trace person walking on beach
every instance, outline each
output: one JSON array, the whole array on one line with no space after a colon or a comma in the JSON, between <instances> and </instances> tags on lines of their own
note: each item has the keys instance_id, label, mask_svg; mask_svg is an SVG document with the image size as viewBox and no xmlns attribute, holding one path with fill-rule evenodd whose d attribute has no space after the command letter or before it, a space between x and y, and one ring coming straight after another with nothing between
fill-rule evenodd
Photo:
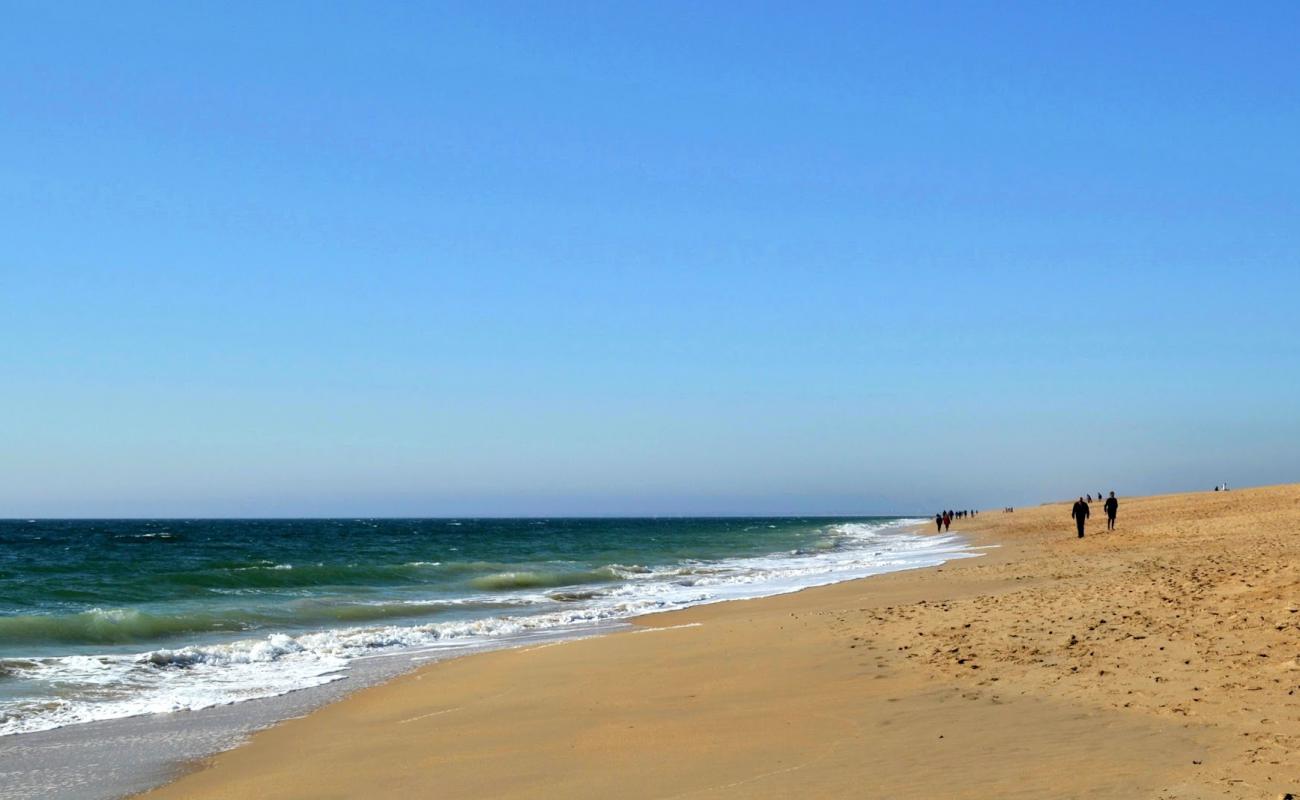
<instances>
[{"instance_id":1,"label":"person walking on beach","mask_svg":"<svg viewBox=\"0 0 1300 800\"><path fill-rule=\"evenodd\" d=\"M1085 502L1083 497L1080 497L1073 507L1072 512L1072 516L1076 522L1078 538L1084 538L1085 532L1085 522L1090 514L1090 510L1089 505Z\"/></svg>"},{"instance_id":2,"label":"person walking on beach","mask_svg":"<svg viewBox=\"0 0 1300 800\"><path fill-rule=\"evenodd\" d=\"M936 528L936 532L942 532L943 525L943 521L942 514L937 513L935 517Z\"/></svg>"},{"instance_id":3,"label":"person walking on beach","mask_svg":"<svg viewBox=\"0 0 1300 800\"><path fill-rule=\"evenodd\" d=\"M943 523L945 531L949 529L951 522L951 512L945 512L942 518Z\"/></svg>"},{"instance_id":4,"label":"person walking on beach","mask_svg":"<svg viewBox=\"0 0 1300 800\"><path fill-rule=\"evenodd\" d=\"M1107 516L1107 530L1114 530L1117 513L1118 503L1114 491L1111 491L1104 504L1104 509Z\"/></svg>"}]
</instances>

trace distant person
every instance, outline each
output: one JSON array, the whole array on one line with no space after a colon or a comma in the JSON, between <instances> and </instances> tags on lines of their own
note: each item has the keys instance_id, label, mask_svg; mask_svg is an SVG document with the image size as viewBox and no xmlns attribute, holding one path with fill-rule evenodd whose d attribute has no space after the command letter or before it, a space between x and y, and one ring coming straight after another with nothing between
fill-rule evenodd
<instances>
[{"instance_id":1,"label":"distant person","mask_svg":"<svg viewBox=\"0 0 1300 800\"><path fill-rule=\"evenodd\" d=\"M1113 491L1111 491L1103 506L1107 516L1107 530L1115 530L1115 524L1118 506L1118 502Z\"/></svg>"},{"instance_id":2,"label":"distant person","mask_svg":"<svg viewBox=\"0 0 1300 800\"><path fill-rule=\"evenodd\" d=\"M935 516L936 532L942 532L943 526L943 521L942 514L937 513Z\"/></svg>"},{"instance_id":3,"label":"distant person","mask_svg":"<svg viewBox=\"0 0 1300 800\"><path fill-rule=\"evenodd\" d=\"M951 520L951 512L945 512L942 519L945 531L950 528Z\"/></svg>"},{"instance_id":4,"label":"distant person","mask_svg":"<svg viewBox=\"0 0 1300 800\"><path fill-rule=\"evenodd\" d=\"M1086 501L1091 503L1092 499L1092 498L1091 494L1087 494L1086 497Z\"/></svg>"},{"instance_id":5,"label":"distant person","mask_svg":"<svg viewBox=\"0 0 1300 800\"><path fill-rule=\"evenodd\" d=\"M1071 514L1076 522L1078 538L1084 538L1085 532L1085 523L1090 514L1090 507L1081 496L1073 506Z\"/></svg>"}]
</instances>

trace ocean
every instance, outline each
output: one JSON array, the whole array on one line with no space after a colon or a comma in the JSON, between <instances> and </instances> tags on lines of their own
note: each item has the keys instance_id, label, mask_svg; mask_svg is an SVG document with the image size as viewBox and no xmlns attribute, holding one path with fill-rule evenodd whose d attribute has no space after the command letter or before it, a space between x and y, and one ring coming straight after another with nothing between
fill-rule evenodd
<instances>
[{"instance_id":1,"label":"ocean","mask_svg":"<svg viewBox=\"0 0 1300 800\"><path fill-rule=\"evenodd\" d=\"M280 695L349 678L362 660L388 654L466 652L542 636L589 633L638 615L724 600L763 596L895 570L932 565L971 553L957 535L915 534L911 518L866 518L155 520L0 520L0 736L13 736L104 720L201 709Z\"/></svg>"}]
</instances>

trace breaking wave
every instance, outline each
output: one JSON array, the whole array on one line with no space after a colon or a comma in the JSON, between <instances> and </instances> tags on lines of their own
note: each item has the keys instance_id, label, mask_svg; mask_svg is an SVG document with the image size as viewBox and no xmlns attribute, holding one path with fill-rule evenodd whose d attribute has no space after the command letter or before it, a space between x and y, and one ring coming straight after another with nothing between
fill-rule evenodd
<instances>
[{"instance_id":1,"label":"breaking wave","mask_svg":"<svg viewBox=\"0 0 1300 800\"><path fill-rule=\"evenodd\" d=\"M454 597L361 600L309 595L287 601L207 612L163 613L137 609L97 608L74 614L0 616L0 642L74 643L82 647L180 639L182 644L137 652L0 659L0 679L49 688L0 705L0 735L24 733L95 720L200 708L281 694L342 679L354 659L371 655L479 645L528 635L603 625L647 613L733 599L770 595L884 572L931 565L972 554L957 536L918 535L905 527L912 519L883 523L845 523L825 526L795 549L751 557L687 560L655 566L608 564L599 568L571 569L578 565L553 561L554 569L490 562L412 562L384 566L329 566L277 563L231 564L190 576L231 590L250 585L315 586L370 579L386 585L394 578L432 570L463 589Z\"/></svg>"}]
</instances>

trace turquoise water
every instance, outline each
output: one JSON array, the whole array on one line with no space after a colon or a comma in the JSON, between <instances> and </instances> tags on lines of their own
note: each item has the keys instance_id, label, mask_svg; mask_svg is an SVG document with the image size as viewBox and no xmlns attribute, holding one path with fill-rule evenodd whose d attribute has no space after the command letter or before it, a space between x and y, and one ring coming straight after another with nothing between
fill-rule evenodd
<instances>
[{"instance_id":1,"label":"turquoise water","mask_svg":"<svg viewBox=\"0 0 1300 800\"><path fill-rule=\"evenodd\" d=\"M644 613L706 602L775 593L884 571L941 562L964 551L957 537L916 535L899 518L793 519L709 519L0 521L0 734L19 733L98 719L181 710L268 696L343 678L353 659L400 650L465 646L538 632L591 627Z\"/></svg>"}]
</instances>

